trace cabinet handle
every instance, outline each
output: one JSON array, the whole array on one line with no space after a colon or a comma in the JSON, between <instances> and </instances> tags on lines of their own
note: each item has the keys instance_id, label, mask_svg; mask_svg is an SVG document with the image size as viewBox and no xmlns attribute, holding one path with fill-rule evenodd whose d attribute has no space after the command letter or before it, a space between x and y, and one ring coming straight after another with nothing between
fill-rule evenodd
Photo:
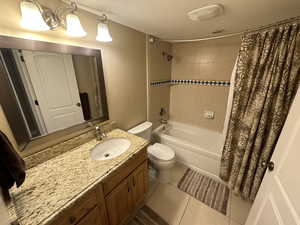
<instances>
[{"instance_id":1,"label":"cabinet handle","mask_svg":"<svg viewBox=\"0 0 300 225\"><path fill-rule=\"evenodd\" d=\"M135 178L133 176L133 186L135 186Z\"/></svg>"},{"instance_id":2,"label":"cabinet handle","mask_svg":"<svg viewBox=\"0 0 300 225\"><path fill-rule=\"evenodd\" d=\"M130 183L129 182L127 183L128 187L128 192L130 192Z\"/></svg>"},{"instance_id":3,"label":"cabinet handle","mask_svg":"<svg viewBox=\"0 0 300 225\"><path fill-rule=\"evenodd\" d=\"M69 218L70 225L71 224L72 224L76 222L76 217L72 216Z\"/></svg>"}]
</instances>

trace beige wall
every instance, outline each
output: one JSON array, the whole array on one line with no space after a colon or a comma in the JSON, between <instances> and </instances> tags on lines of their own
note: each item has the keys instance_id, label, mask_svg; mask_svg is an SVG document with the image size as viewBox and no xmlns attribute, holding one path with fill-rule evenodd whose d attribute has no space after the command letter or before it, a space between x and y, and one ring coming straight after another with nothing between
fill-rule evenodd
<instances>
[{"instance_id":1,"label":"beige wall","mask_svg":"<svg viewBox=\"0 0 300 225\"><path fill-rule=\"evenodd\" d=\"M8 138L15 148L17 148L17 145L14 137L12 132L10 128L7 120L4 113L1 104L0 106L0 129Z\"/></svg>"},{"instance_id":2,"label":"beige wall","mask_svg":"<svg viewBox=\"0 0 300 225\"><path fill-rule=\"evenodd\" d=\"M110 119L115 120L120 128L127 129L145 120L147 112L146 94L146 35L132 29L116 23L110 23L111 34L113 38L113 42L104 44L96 41L96 22L97 16L80 10L78 14L84 27L88 34L85 38L73 38L66 35L63 30L42 32L33 33L24 29L19 25L20 17L19 0L0 0L1 9L0 10L0 34L3 35L13 36L66 44L102 49L103 63L107 93ZM59 0L46 1L46 0L39 1L55 9L62 4Z\"/></svg>"},{"instance_id":3,"label":"beige wall","mask_svg":"<svg viewBox=\"0 0 300 225\"><path fill-rule=\"evenodd\" d=\"M194 42L184 43L177 43L173 45L173 54L175 57L172 64L172 79L229 80L231 75L235 60L237 56L240 45L240 37L232 37L230 38L218 39L214 40ZM193 85L176 85L171 87L170 114L170 119L179 122L185 123L220 132L222 132L226 110L229 87L217 87ZM215 112L215 119L211 120L205 119L203 116L204 110L210 110Z\"/></svg>"},{"instance_id":4,"label":"beige wall","mask_svg":"<svg viewBox=\"0 0 300 225\"><path fill-rule=\"evenodd\" d=\"M149 84L154 81L158 81L169 80L171 79L171 62L168 62L165 57L162 56L162 52L164 51L171 54L172 48L170 43L159 41L157 39L155 43L147 43L147 50L148 64L147 66L148 70L148 74ZM169 111L170 97L170 85L156 86L151 86L149 85L148 89L148 97L149 95L148 102L149 105L148 110L148 120L153 123L153 128L155 128L159 125L160 121L160 117L159 113L161 108L162 107Z\"/></svg>"},{"instance_id":5,"label":"beige wall","mask_svg":"<svg viewBox=\"0 0 300 225\"><path fill-rule=\"evenodd\" d=\"M10 128L3 111L1 105L0 106L0 129L3 133L7 134L6 135L15 147L17 146L14 138ZM3 199L3 197L1 187L0 188L0 213L1 217L0 221L0 225L9 225L9 220L8 211Z\"/></svg>"},{"instance_id":6,"label":"beige wall","mask_svg":"<svg viewBox=\"0 0 300 225\"><path fill-rule=\"evenodd\" d=\"M1 217L0 221L0 225L8 225L10 224L9 215L6 205L4 202L4 199L3 199L1 187L0 188L0 213Z\"/></svg>"}]
</instances>

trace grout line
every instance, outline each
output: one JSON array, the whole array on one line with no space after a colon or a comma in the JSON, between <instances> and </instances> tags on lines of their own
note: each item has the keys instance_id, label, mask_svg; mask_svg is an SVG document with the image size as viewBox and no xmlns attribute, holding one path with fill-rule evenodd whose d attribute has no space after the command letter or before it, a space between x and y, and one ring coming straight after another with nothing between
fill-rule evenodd
<instances>
[{"instance_id":1,"label":"grout line","mask_svg":"<svg viewBox=\"0 0 300 225\"><path fill-rule=\"evenodd\" d=\"M186 206L180 219L179 224L180 225L185 214L187 210L187 208L189 204L191 197L192 196L188 196L188 200Z\"/></svg>"},{"instance_id":2,"label":"grout line","mask_svg":"<svg viewBox=\"0 0 300 225\"><path fill-rule=\"evenodd\" d=\"M228 208L229 212L228 215L231 221L232 207L232 192L230 189L230 196L229 203L227 204L229 204Z\"/></svg>"},{"instance_id":3,"label":"grout line","mask_svg":"<svg viewBox=\"0 0 300 225\"><path fill-rule=\"evenodd\" d=\"M229 207L228 207L230 211L229 212L229 225L231 225L232 217L231 219L232 209L232 196L233 194L231 190L230 191L230 197L229 201L230 199L229 203Z\"/></svg>"}]
</instances>

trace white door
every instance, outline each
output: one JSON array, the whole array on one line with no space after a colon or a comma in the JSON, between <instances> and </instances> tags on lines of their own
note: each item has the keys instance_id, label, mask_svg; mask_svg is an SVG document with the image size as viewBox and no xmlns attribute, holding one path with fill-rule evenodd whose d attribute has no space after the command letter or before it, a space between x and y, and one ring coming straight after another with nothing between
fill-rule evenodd
<instances>
[{"instance_id":1,"label":"white door","mask_svg":"<svg viewBox=\"0 0 300 225\"><path fill-rule=\"evenodd\" d=\"M268 170L265 175L261 186L253 205L247 220L246 225L300 225L300 89L295 98L289 114L271 160L274 164L274 170L272 171Z\"/></svg>"},{"instance_id":2,"label":"white door","mask_svg":"<svg viewBox=\"0 0 300 225\"><path fill-rule=\"evenodd\" d=\"M41 52L23 51L24 58L28 71L39 105L48 134L49 133L75 125L84 122L83 114L81 106L78 88L71 55L60 54Z\"/></svg>"}]
</instances>

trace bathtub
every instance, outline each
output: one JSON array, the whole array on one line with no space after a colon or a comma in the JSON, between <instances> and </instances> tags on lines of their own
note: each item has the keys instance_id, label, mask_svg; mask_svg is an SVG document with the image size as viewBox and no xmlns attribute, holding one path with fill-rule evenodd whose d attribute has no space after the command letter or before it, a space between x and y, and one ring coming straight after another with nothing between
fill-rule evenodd
<instances>
[{"instance_id":1,"label":"bathtub","mask_svg":"<svg viewBox=\"0 0 300 225\"><path fill-rule=\"evenodd\" d=\"M177 162L184 164L191 168L193 168L207 175L212 176L217 178L219 173L221 155L222 147L222 133L220 133L205 129L177 122L169 121L167 125L162 125L153 131L153 136L155 141L170 146L174 150L176 154L176 158Z\"/></svg>"}]
</instances>

